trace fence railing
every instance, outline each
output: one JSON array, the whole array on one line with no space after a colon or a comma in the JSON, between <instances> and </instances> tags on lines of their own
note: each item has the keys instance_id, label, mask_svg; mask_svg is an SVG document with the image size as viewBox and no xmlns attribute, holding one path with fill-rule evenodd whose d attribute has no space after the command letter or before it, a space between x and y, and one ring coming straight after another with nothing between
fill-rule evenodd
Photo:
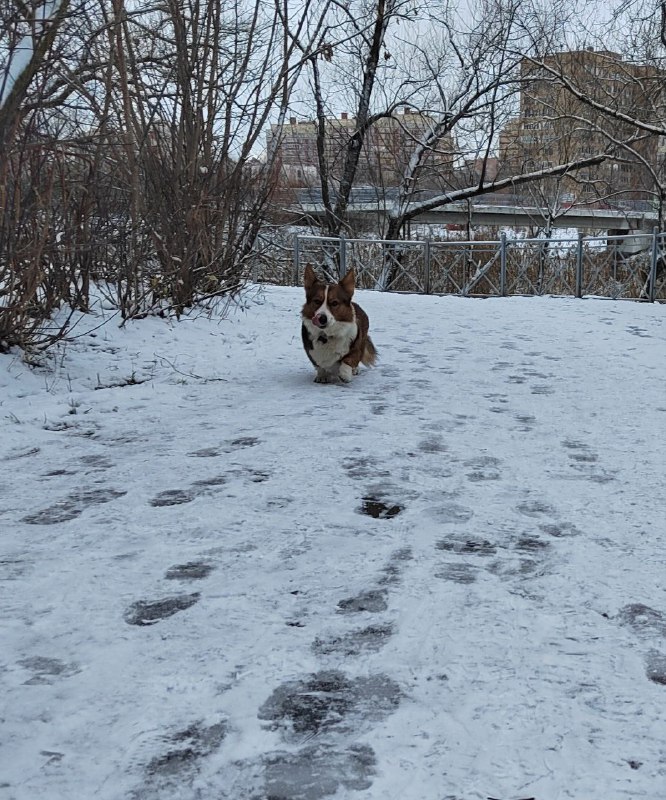
<instances>
[{"instance_id":1,"label":"fence railing","mask_svg":"<svg viewBox=\"0 0 666 800\"><path fill-rule=\"evenodd\" d=\"M290 265L283 255L280 266L268 271L256 270L254 279L285 284L300 285L305 264L310 263L332 280L338 280L350 267L355 269L357 286L373 290L475 296L540 295L599 296L617 299L633 299L666 301L666 233L656 231L652 233L563 239L512 239L503 234L498 241L375 240L296 235Z\"/></svg>"}]
</instances>

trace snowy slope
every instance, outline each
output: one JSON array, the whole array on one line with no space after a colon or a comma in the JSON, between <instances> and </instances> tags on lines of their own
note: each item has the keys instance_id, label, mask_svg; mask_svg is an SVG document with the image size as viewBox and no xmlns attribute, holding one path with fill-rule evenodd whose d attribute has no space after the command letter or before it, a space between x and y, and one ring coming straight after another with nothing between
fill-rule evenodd
<instances>
[{"instance_id":1,"label":"snowy slope","mask_svg":"<svg viewBox=\"0 0 666 800\"><path fill-rule=\"evenodd\" d=\"M0 356L0 697L0 797L7 800L246 799L470 800L666 798L666 501L664 492L666 307L597 300L541 298L487 299L360 294L381 359L377 369L362 372L351 386L316 384L299 339L300 290L270 287L225 319L196 316L174 324L151 318L119 328L116 319L82 318L74 341L42 368L28 368L16 355Z\"/></svg>"}]
</instances>

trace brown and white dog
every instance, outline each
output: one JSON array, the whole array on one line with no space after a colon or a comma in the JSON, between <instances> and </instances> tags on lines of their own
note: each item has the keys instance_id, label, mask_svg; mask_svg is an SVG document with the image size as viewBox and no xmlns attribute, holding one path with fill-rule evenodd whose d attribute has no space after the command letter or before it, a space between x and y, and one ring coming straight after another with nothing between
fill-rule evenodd
<instances>
[{"instance_id":1,"label":"brown and white dog","mask_svg":"<svg viewBox=\"0 0 666 800\"><path fill-rule=\"evenodd\" d=\"M306 301L302 309L302 340L307 355L317 370L315 382L327 383L338 377L346 384L358 373L360 362L369 367L375 364L377 354L374 345L368 334L370 319L360 306L352 301L355 285L355 274L352 269L336 284L326 284L318 279L312 267L309 263L305 268L304 281Z\"/></svg>"}]
</instances>

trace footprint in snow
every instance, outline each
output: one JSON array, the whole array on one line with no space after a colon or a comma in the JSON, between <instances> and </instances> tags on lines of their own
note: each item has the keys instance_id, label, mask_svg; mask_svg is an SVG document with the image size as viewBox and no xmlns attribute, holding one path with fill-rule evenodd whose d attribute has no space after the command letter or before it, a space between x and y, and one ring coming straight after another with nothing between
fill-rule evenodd
<instances>
[{"instance_id":1,"label":"footprint in snow","mask_svg":"<svg viewBox=\"0 0 666 800\"><path fill-rule=\"evenodd\" d=\"M163 507L183 504L191 502L195 499L195 492L185 489L173 489L161 492L150 501L150 505L154 507Z\"/></svg>"},{"instance_id":2,"label":"footprint in snow","mask_svg":"<svg viewBox=\"0 0 666 800\"><path fill-rule=\"evenodd\" d=\"M124 615L124 619L127 624L138 626L149 626L189 608L198 602L201 594L197 593L170 596L156 601L137 601L128 608Z\"/></svg>"},{"instance_id":3,"label":"footprint in snow","mask_svg":"<svg viewBox=\"0 0 666 800\"><path fill-rule=\"evenodd\" d=\"M345 614L350 614L364 612L377 613L387 610L386 594L386 590L366 590L353 597L346 598L338 602L337 607L338 613Z\"/></svg>"},{"instance_id":4,"label":"footprint in snow","mask_svg":"<svg viewBox=\"0 0 666 800\"><path fill-rule=\"evenodd\" d=\"M47 508L24 517L22 521L29 524L44 525L55 524L71 520L79 516L87 508L91 506L108 503L125 495L126 491L107 488L96 488L94 489L80 490L70 494L63 500L58 502Z\"/></svg>"},{"instance_id":5,"label":"footprint in snow","mask_svg":"<svg viewBox=\"0 0 666 800\"><path fill-rule=\"evenodd\" d=\"M210 564L203 562L187 562L187 563L173 566L168 569L164 577L169 580L197 580L205 578L212 573L215 568Z\"/></svg>"},{"instance_id":6,"label":"footprint in snow","mask_svg":"<svg viewBox=\"0 0 666 800\"><path fill-rule=\"evenodd\" d=\"M434 574L436 578L461 584L469 584L474 583L477 579L478 567L475 565L464 563L457 564L451 563L443 566L439 571Z\"/></svg>"},{"instance_id":7,"label":"footprint in snow","mask_svg":"<svg viewBox=\"0 0 666 800\"><path fill-rule=\"evenodd\" d=\"M371 626L339 636L334 636L327 638L316 637L312 645L312 651L319 655L333 655L356 656L369 651L377 651L386 645L389 639L395 631L392 624L371 625Z\"/></svg>"},{"instance_id":8,"label":"footprint in snow","mask_svg":"<svg viewBox=\"0 0 666 800\"><path fill-rule=\"evenodd\" d=\"M436 544L437 549L464 555L473 554L483 556L490 556L496 553L497 547L488 540L476 537L465 537L463 538L452 538L439 540Z\"/></svg>"},{"instance_id":9,"label":"footprint in snow","mask_svg":"<svg viewBox=\"0 0 666 800\"><path fill-rule=\"evenodd\" d=\"M398 503L383 500L373 496L367 496L362 499L362 503L359 509L360 513L378 519L391 519L398 515L404 510L404 506Z\"/></svg>"},{"instance_id":10,"label":"footprint in snow","mask_svg":"<svg viewBox=\"0 0 666 800\"><path fill-rule=\"evenodd\" d=\"M398 684L388 676L381 674L352 678L337 670L323 670L299 680L288 681L278 686L259 709L258 718L266 722L270 729L279 730L287 741L297 741L304 736L308 737L331 731L351 730L358 732L364 722L384 719L398 707L403 695Z\"/></svg>"},{"instance_id":11,"label":"footprint in snow","mask_svg":"<svg viewBox=\"0 0 666 800\"><path fill-rule=\"evenodd\" d=\"M403 569L400 563L412 560L413 556L413 552L411 547L407 546L394 551L390 559L383 569L379 581L379 585L394 585L399 583Z\"/></svg>"},{"instance_id":12,"label":"footprint in snow","mask_svg":"<svg viewBox=\"0 0 666 800\"><path fill-rule=\"evenodd\" d=\"M538 517L544 515L555 515L555 509L547 503L537 500L520 503L517 507L517 511L526 516L531 517Z\"/></svg>"},{"instance_id":13,"label":"footprint in snow","mask_svg":"<svg viewBox=\"0 0 666 800\"><path fill-rule=\"evenodd\" d=\"M376 772L376 755L368 744L354 743L345 748L334 747L329 745L318 745L306 747L297 752L277 752L267 754L262 758L265 790L262 797L280 800L320 800L336 794L339 790L360 791L371 787L372 779Z\"/></svg>"},{"instance_id":14,"label":"footprint in snow","mask_svg":"<svg viewBox=\"0 0 666 800\"><path fill-rule=\"evenodd\" d=\"M634 603L625 606L618 612L618 619L620 623L629 627L639 634L650 635L655 635L661 637L666 638L666 615L662 612L641 603Z\"/></svg>"},{"instance_id":15,"label":"footprint in snow","mask_svg":"<svg viewBox=\"0 0 666 800\"><path fill-rule=\"evenodd\" d=\"M40 656L22 659L18 663L23 667L33 673L33 676L25 682L25 685L44 684L51 684L57 678L62 678L77 674L81 671L79 665L75 663L66 663L58 659Z\"/></svg>"},{"instance_id":16,"label":"footprint in snow","mask_svg":"<svg viewBox=\"0 0 666 800\"><path fill-rule=\"evenodd\" d=\"M651 682L658 684L662 686L666 686L666 654L653 650L648 653L646 660L646 675Z\"/></svg>"}]
</instances>

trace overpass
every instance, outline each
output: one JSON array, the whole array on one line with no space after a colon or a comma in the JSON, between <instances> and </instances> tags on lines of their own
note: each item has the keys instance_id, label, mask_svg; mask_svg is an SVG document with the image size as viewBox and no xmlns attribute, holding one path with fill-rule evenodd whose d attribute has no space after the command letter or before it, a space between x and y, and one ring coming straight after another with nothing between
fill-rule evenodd
<instances>
[{"instance_id":1,"label":"overpass","mask_svg":"<svg viewBox=\"0 0 666 800\"><path fill-rule=\"evenodd\" d=\"M409 220L413 224L465 224L522 228L533 226L543 226L547 210L536 206L527 206L519 202L513 195L487 194L471 200L453 202L439 208L417 214ZM632 231L651 232L658 223L658 216L645 201L625 201L622 207L599 207L602 204L570 207L564 210L550 223L555 227L594 231L604 231L618 235ZM387 189L382 190L371 187L355 187L352 191L348 211L350 219L386 221L397 212L399 200L397 190ZM299 191L297 203L289 209L292 213L317 219L324 218L325 212L320 190L310 188ZM433 191L420 191L416 197L413 205L441 194Z\"/></svg>"}]
</instances>

